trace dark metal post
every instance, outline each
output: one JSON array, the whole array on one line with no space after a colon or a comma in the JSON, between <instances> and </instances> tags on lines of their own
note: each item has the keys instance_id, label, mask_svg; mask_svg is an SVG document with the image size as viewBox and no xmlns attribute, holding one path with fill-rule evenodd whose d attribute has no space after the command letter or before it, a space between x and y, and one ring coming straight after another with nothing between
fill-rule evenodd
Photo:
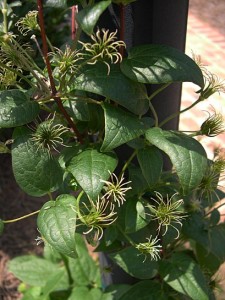
<instances>
[{"instance_id":1,"label":"dark metal post","mask_svg":"<svg viewBox=\"0 0 225 300\"><path fill-rule=\"evenodd\" d=\"M163 44L174 47L184 52L187 24L188 8L189 0L139 0L125 7L125 21L126 27L125 36L125 40L128 49L133 46L143 44ZM172 84L155 98L153 103L159 117L159 120L162 120L173 113L179 111L181 94L181 84ZM111 274L106 274L103 278L103 284L106 286L112 283L126 283L133 284L138 280L132 277L131 277L118 267L113 264L113 269ZM112 30L119 29L119 7L112 5L100 20L100 26ZM177 129L179 120L177 117L165 125L165 129ZM102 263L103 267L112 264L112 263L105 254L100 255L100 263ZM127 149L125 152L121 147L119 155L122 157L126 155L127 157ZM148 87L149 94L153 92L156 87ZM165 168L169 168L168 162L166 162Z\"/></svg>"}]
</instances>

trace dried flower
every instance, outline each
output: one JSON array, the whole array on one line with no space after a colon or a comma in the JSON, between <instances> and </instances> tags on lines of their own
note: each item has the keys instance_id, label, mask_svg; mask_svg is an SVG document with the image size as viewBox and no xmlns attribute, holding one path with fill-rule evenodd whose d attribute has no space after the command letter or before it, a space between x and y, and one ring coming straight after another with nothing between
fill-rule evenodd
<instances>
[{"instance_id":1,"label":"dried flower","mask_svg":"<svg viewBox=\"0 0 225 300\"><path fill-rule=\"evenodd\" d=\"M80 219L81 224L85 225L88 229L87 231L83 232L83 234L88 234L94 231L95 237L98 241L102 238L103 234L103 229L108 226L115 222L117 218L117 214L114 210L114 207L113 207L109 209L109 201L108 201L104 198L102 198L98 197L97 201L93 201L92 199L88 198L89 200L89 205L82 201L83 209L81 209L79 203L77 209L77 216L79 221Z\"/></svg>"},{"instance_id":2,"label":"dried flower","mask_svg":"<svg viewBox=\"0 0 225 300\"><path fill-rule=\"evenodd\" d=\"M210 114L209 117L205 120L201 126L200 133L209 137L214 137L224 132L225 130L224 124L224 120L222 115L223 114L214 112L211 116Z\"/></svg>"},{"instance_id":3,"label":"dried flower","mask_svg":"<svg viewBox=\"0 0 225 300\"><path fill-rule=\"evenodd\" d=\"M162 195L158 192L155 192L157 199L151 198L153 201L157 203L157 205L148 204L147 209L148 207L151 213L149 215L153 217L153 220L157 220L159 224L159 226L158 230L162 229L160 228L165 226L165 230L163 234L164 235L166 234L169 226L173 227L177 232L177 237L178 239L180 233L178 229L172 224L174 223L178 224L182 227L182 223L181 220L187 216L185 215L184 215L183 211L177 209L183 204L183 199L172 201L174 197L177 193L173 195L170 199L168 195L167 196L165 200Z\"/></svg>"},{"instance_id":4,"label":"dried flower","mask_svg":"<svg viewBox=\"0 0 225 300\"><path fill-rule=\"evenodd\" d=\"M201 95L202 99L206 99L210 97L212 95L217 92L219 93L222 92L224 93L225 91L225 86L223 81L219 79L216 75L209 72L210 71L205 71L204 78L204 88L199 91Z\"/></svg>"},{"instance_id":5,"label":"dried flower","mask_svg":"<svg viewBox=\"0 0 225 300\"><path fill-rule=\"evenodd\" d=\"M147 238L148 242L136 244L135 247L135 248L142 253L138 255L144 255L144 259L143 261L144 263L148 255L150 255L151 259L152 260L156 260L160 259L160 254L162 250L161 251L162 246L159 244L157 243L160 241L157 236L153 239L152 240L152 236L149 237L151 238Z\"/></svg>"},{"instance_id":6,"label":"dried flower","mask_svg":"<svg viewBox=\"0 0 225 300\"><path fill-rule=\"evenodd\" d=\"M109 33L109 30L102 29L101 31L97 30L96 34L93 34L90 36L93 42L94 43L84 43L80 41L86 53L84 53L89 59L87 63L90 64L94 64L98 61L101 61L107 65L108 71L108 75L110 71L110 66L108 62L108 60L111 64L115 64L122 61L122 56L119 52L119 49L126 46L124 42L119 40L117 42L117 36L116 38L117 31Z\"/></svg>"},{"instance_id":7,"label":"dried flower","mask_svg":"<svg viewBox=\"0 0 225 300\"><path fill-rule=\"evenodd\" d=\"M19 28L18 29L23 36L24 34L24 36L28 34L28 32L33 31L39 29L39 26L37 20L38 11L29 11L23 18L19 19L15 25Z\"/></svg>"},{"instance_id":8,"label":"dried flower","mask_svg":"<svg viewBox=\"0 0 225 300\"><path fill-rule=\"evenodd\" d=\"M198 185L198 190L200 190L200 198L206 197L211 203L212 201L212 196L214 195L216 196L218 200L220 200L218 196L216 191L219 186L220 181L224 180L225 163L225 159L221 153L215 159L214 161L210 161L208 165L208 167L202 180L199 186Z\"/></svg>"},{"instance_id":9,"label":"dried flower","mask_svg":"<svg viewBox=\"0 0 225 300\"><path fill-rule=\"evenodd\" d=\"M7 145L12 144L14 140L10 139L11 140L8 140L4 143L0 141L0 153L11 153L10 149L7 147Z\"/></svg>"},{"instance_id":10,"label":"dried flower","mask_svg":"<svg viewBox=\"0 0 225 300\"><path fill-rule=\"evenodd\" d=\"M0 66L0 90L4 90L11 87L16 85L17 83L17 74L12 70L7 69L5 68L1 68Z\"/></svg>"},{"instance_id":11,"label":"dried flower","mask_svg":"<svg viewBox=\"0 0 225 300\"><path fill-rule=\"evenodd\" d=\"M78 61L79 61L84 58L83 57L82 53L78 51L73 51L67 44L65 48L63 51L60 49L56 48L56 51L49 54L52 56L51 63L59 70L60 76L65 75L67 72L72 73L76 73L78 69Z\"/></svg>"},{"instance_id":12,"label":"dried flower","mask_svg":"<svg viewBox=\"0 0 225 300\"><path fill-rule=\"evenodd\" d=\"M14 38L14 36L9 36L9 38L7 42L3 42L1 43L0 54L0 59L1 63L6 65L9 67L16 67L25 70L29 71L34 69L34 63L31 57L33 51L29 44L19 44Z\"/></svg>"},{"instance_id":13,"label":"dried flower","mask_svg":"<svg viewBox=\"0 0 225 300\"><path fill-rule=\"evenodd\" d=\"M202 60L200 55L196 55L193 51L192 53L192 58L198 66L202 71L203 73L207 72L206 67L205 69L206 65L202 62Z\"/></svg>"},{"instance_id":14,"label":"dried flower","mask_svg":"<svg viewBox=\"0 0 225 300\"><path fill-rule=\"evenodd\" d=\"M202 206L201 200L200 199L195 197L194 195L193 198L188 202L188 206L187 210L191 212L199 212L201 211L203 207Z\"/></svg>"},{"instance_id":15,"label":"dried flower","mask_svg":"<svg viewBox=\"0 0 225 300\"><path fill-rule=\"evenodd\" d=\"M55 116L51 119L48 119L38 125L36 130L32 135L31 142L32 140L37 147L37 150L41 148L43 149L47 149L50 153L51 149L53 149L58 152L57 147L58 146L64 146L62 135L67 132L69 131L69 129L61 124L54 124Z\"/></svg>"},{"instance_id":16,"label":"dried flower","mask_svg":"<svg viewBox=\"0 0 225 300\"><path fill-rule=\"evenodd\" d=\"M36 244L37 246L41 244L42 243L44 243L44 241L42 237L38 236L37 236L36 240L35 238Z\"/></svg>"},{"instance_id":17,"label":"dried flower","mask_svg":"<svg viewBox=\"0 0 225 300\"><path fill-rule=\"evenodd\" d=\"M131 187L127 187L128 184L132 182L130 181L126 182L122 182L124 181L124 175L123 173L120 179L113 173L109 172L110 174L111 181L109 181L101 180L101 182L105 183L105 190L106 192L103 197L107 199L113 198L112 199L113 201L117 203L119 207L126 201L125 196L126 192L131 189L133 189Z\"/></svg>"}]
</instances>

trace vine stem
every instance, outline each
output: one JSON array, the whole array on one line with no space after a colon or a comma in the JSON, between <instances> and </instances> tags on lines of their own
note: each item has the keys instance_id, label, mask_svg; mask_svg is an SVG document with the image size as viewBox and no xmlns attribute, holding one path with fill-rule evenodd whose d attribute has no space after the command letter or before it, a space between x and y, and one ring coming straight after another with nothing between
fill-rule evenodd
<instances>
[{"instance_id":1,"label":"vine stem","mask_svg":"<svg viewBox=\"0 0 225 300\"><path fill-rule=\"evenodd\" d=\"M172 83L167 83L163 85L149 96L148 99L150 101L158 94L170 85Z\"/></svg>"},{"instance_id":2,"label":"vine stem","mask_svg":"<svg viewBox=\"0 0 225 300\"><path fill-rule=\"evenodd\" d=\"M75 5L74 4L71 8L71 39L74 40L75 40L76 36L76 30L77 32L76 28L77 30L76 25L76 20L77 6Z\"/></svg>"},{"instance_id":3,"label":"vine stem","mask_svg":"<svg viewBox=\"0 0 225 300\"><path fill-rule=\"evenodd\" d=\"M213 209L216 209L223 207L225 204L225 203L224 203L220 204L220 205L216 207L217 206L213 207L214 208L205 214L205 217L212 213Z\"/></svg>"},{"instance_id":4,"label":"vine stem","mask_svg":"<svg viewBox=\"0 0 225 300\"><path fill-rule=\"evenodd\" d=\"M41 210L36 210L38 211L35 211L31 213L15 219L7 220L3 221L3 223L11 223L16 222L29 217L39 213L40 211Z\"/></svg>"},{"instance_id":5,"label":"vine stem","mask_svg":"<svg viewBox=\"0 0 225 300\"><path fill-rule=\"evenodd\" d=\"M7 33L8 32L8 28L7 13L7 0L4 0L3 5L2 11L3 17L3 29L4 33Z\"/></svg>"},{"instance_id":6,"label":"vine stem","mask_svg":"<svg viewBox=\"0 0 225 300\"><path fill-rule=\"evenodd\" d=\"M72 275L72 274L69 267L68 258L66 256L61 253L60 254L60 255L64 264L68 277L69 282L70 286L72 286L74 282Z\"/></svg>"},{"instance_id":7,"label":"vine stem","mask_svg":"<svg viewBox=\"0 0 225 300\"><path fill-rule=\"evenodd\" d=\"M195 101L195 102L186 108L182 110L175 113L174 113L167 118L159 124L159 127L161 127L166 124L166 123L170 121L181 114L189 110L195 106L196 105L203 100L201 96Z\"/></svg>"},{"instance_id":8,"label":"vine stem","mask_svg":"<svg viewBox=\"0 0 225 300\"><path fill-rule=\"evenodd\" d=\"M46 35L45 30L44 22L43 9L42 0L37 0L39 23L41 33L41 37L43 45L43 54L45 61L48 74L49 78L49 80L52 92L52 96L53 98L56 102L60 110L73 130L81 144L83 141L82 137L77 129L75 124L70 117L67 112L63 105L61 98L58 96L57 91L54 80L51 67L49 58L48 53L48 48Z\"/></svg>"},{"instance_id":9,"label":"vine stem","mask_svg":"<svg viewBox=\"0 0 225 300\"><path fill-rule=\"evenodd\" d=\"M151 102L152 99L158 94L170 85L172 83L167 83L163 85L149 96L148 98L149 102L149 106L155 120L155 127L158 127L158 124L159 122L157 113L154 107Z\"/></svg>"},{"instance_id":10,"label":"vine stem","mask_svg":"<svg viewBox=\"0 0 225 300\"><path fill-rule=\"evenodd\" d=\"M135 150L131 155L124 165L119 176L120 179L122 176L122 175L128 167L131 162L136 155L137 154L137 150Z\"/></svg>"},{"instance_id":11,"label":"vine stem","mask_svg":"<svg viewBox=\"0 0 225 300\"><path fill-rule=\"evenodd\" d=\"M158 117L158 116L154 107L151 102L150 100L149 102L149 106L155 120L155 127L158 127L159 122Z\"/></svg>"}]
</instances>

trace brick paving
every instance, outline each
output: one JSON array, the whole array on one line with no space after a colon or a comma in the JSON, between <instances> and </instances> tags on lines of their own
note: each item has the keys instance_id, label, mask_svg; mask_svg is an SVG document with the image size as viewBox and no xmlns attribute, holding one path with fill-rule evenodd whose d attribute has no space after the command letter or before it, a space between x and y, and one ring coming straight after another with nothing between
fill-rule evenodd
<instances>
[{"instance_id":1,"label":"brick paving","mask_svg":"<svg viewBox=\"0 0 225 300\"><path fill-rule=\"evenodd\" d=\"M188 24L186 46L186 54L192 57L192 53L200 56L202 63L206 66L209 71L217 75L221 80L225 80L225 36L217 28L212 26L207 20L203 20L194 13L192 12L192 8L190 7L188 20ZM221 93L222 94L215 94L205 101L200 103L189 112L184 113L180 118L180 130L198 130L201 125L208 116L208 112L213 113L213 110L220 112L225 116L225 94ZM215 138L201 137L200 138L210 158L212 158L214 149L218 148L225 148L225 134L222 134ZM197 86L191 83L183 83L182 103L181 106L182 109L192 104L197 98L195 91L199 88ZM208 15L210 18L210 10ZM224 21L224 29L225 27L225 19Z\"/></svg>"},{"instance_id":2,"label":"brick paving","mask_svg":"<svg viewBox=\"0 0 225 300\"><path fill-rule=\"evenodd\" d=\"M204 15L201 19L200 13L201 15L199 0L190 0L190 8L189 13L186 46L186 54L192 57L192 52L196 55L200 55L202 63L206 66L209 71L215 74L225 82L225 18L221 17L225 14L225 1L214 0L209 3L204 2L206 7L208 4L208 12L205 6L203 11ZM223 114L225 119L225 93L215 94L203 102L201 102L193 109L189 112L184 113L180 118L179 130L198 130L208 115L207 111L213 113L214 110ZM214 149L219 148L225 148L225 133L213 138L205 137L200 137L202 143L210 159L213 158ZM183 86L181 109L191 105L197 98L195 91L199 88L197 86L191 83L185 83ZM217 276L220 280L221 287L223 292L217 295L216 300L225 300L225 263L224 263L217 274ZM216 19L211 8L218 3L222 7L218 20L218 24L216 24ZM224 207L222 207L220 212L224 215ZM219 13L217 6L216 8L217 18ZM225 220L223 216L221 221Z\"/></svg>"}]
</instances>

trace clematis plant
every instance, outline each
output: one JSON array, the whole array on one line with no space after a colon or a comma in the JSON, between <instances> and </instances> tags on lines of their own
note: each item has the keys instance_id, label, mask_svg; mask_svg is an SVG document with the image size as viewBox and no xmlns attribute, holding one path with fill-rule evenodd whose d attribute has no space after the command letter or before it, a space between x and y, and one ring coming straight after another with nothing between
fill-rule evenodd
<instances>
[{"instance_id":1,"label":"clematis plant","mask_svg":"<svg viewBox=\"0 0 225 300\"><path fill-rule=\"evenodd\" d=\"M225 224L221 223L218 206L224 194L220 181L223 175L225 163L222 151L212 160L208 159L205 150L196 137L205 135L211 138L224 132L223 116L214 111L196 132L184 132L177 130L165 130L163 125L207 99L215 93L224 91L223 83L214 75L209 73L201 64L174 48L162 45L140 45L129 49L125 55L126 43L118 37L118 31L111 32L106 28L99 28L98 19L111 4L123 6L136 0L111 1L79 0L72 4L72 12L77 11L76 20L72 19L72 40L68 34L60 46L53 44L46 28L45 9L54 12L53 1L49 0L45 3L38 0L36 9L27 5L28 11L15 22L11 21L13 7L5 1L1 4L2 16L0 39L0 128L13 128L10 140L0 140L0 151L12 156L13 173L20 188L29 195L36 197L47 196L48 200L39 210L12 220L0 220L0 232L4 234L4 226L36 214L38 233L37 243L44 242L44 259L29 256L14 258L8 268L27 285L19 290L24 294L24 299L96 299L133 300L134 290L141 299L189 299L198 300L215 299L215 275L225 258ZM197 84L196 100L191 106L167 116L161 123L151 100L174 82L192 82L195 90ZM115 271L112 266L117 265L138 281L134 286L121 284L103 287L99 276ZM96 265L88 254L84 243L92 244L96 252L106 253L111 262L108 267ZM170 159L172 166L171 170L165 170L163 164L164 155ZM146 85L156 85L155 93L148 94ZM63 1L62 7L70 8L71 1ZM121 151L125 152L125 158L120 156ZM68 25L68 17L64 22Z\"/></svg>"}]
</instances>

